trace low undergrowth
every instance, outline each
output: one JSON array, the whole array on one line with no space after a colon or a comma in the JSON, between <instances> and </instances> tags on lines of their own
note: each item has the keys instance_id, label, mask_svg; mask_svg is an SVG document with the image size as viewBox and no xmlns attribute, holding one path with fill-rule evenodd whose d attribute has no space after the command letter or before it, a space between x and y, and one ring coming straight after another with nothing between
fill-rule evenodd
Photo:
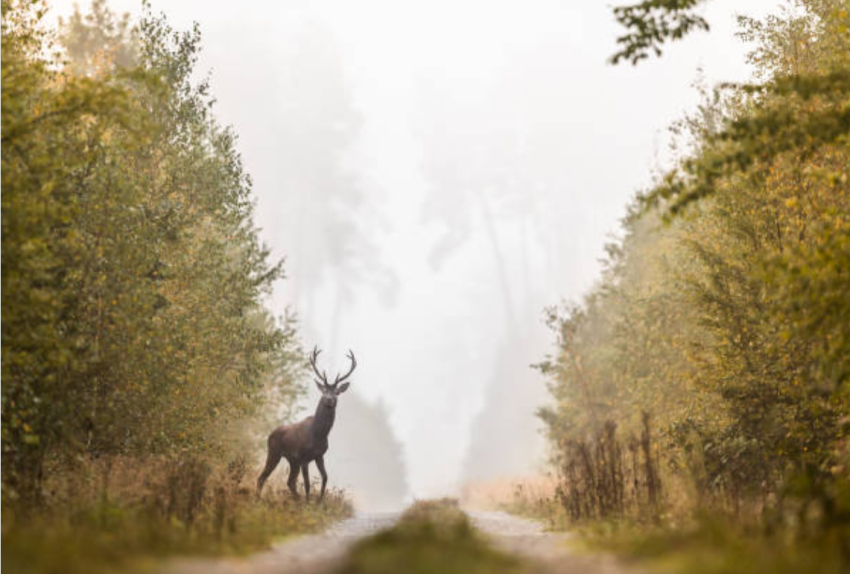
<instances>
[{"instance_id":1,"label":"low undergrowth","mask_svg":"<svg viewBox=\"0 0 850 574\"><path fill-rule=\"evenodd\" d=\"M500 509L515 515L535 520L546 525L547 530L558 531L567 530L571 525L570 518L562 503L558 500L556 488L535 488L533 484L518 482L514 486L510 497L500 502L498 506Z\"/></svg>"},{"instance_id":2,"label":"low undergrowth","mask_svg":"<svg viewBox=\"0 0 850 574\"><path fill-rule=\"evenodd\" d=\"M9 503L4 504L2 519L3 570L20 574L99 574L138 568L166 556L239 554L265 548L276 538L322 530L333 522L352 515L352 507L342 490L330 489L322 504L293 499L285 488L267 488L262 499L256 499L243 465L230 465L220 473L202 463L186 461L143 469L128 461L121 461L113 471L108 488L101 484L99 494L84 486L52 496L60 498L37 510L21 508Z\"/></svg>"},{"instance_id":3,"label":"low undergrowth","mask_svg":"<svg viewBox=\"0 0 850 574\"><path fill-rule=\"evenodd\" d=\"M776 515L770 522L762 515L749 511L735 515L721 510L684 512L680 509L674 512L670 505L653 518L634 514L610 515L604 518L574 520L565 507L568 501L554 493L527 488L517 483L512 498L502 503L502 508L514 514L532 518L545 523L553 530L575 532L574 543L588 551L612 552L626 559L649 567L652 571L695 574L759 574L766 571L775 574L795 574L801 572L824 574L845 573L850 555L850 530L839 524L826 528L817 528L818 523L810 520L808 526L802 519L795 523L787 517L780 521Z\"/></svg>"},{"instance_id":4,"label":"low undergrowth","mask_svg":"<svg viewBox=\"0 0 850 574\"><path fill-rule=\"evenodd\" d=\"M578 535L572 541L586 550L612 552L626 559L649 567L652 571L695 574L754 574L765 572L784 574L807 572L822 574L837 574L846 572L850 554L850 530L840 523L824 528L810 515L808 521L787 516L781 517L774 512L771 519L750 509L734 514L724 511L722 504L715 510L687 511L669 504L653 517L639 514L611 514L604 518L574 520L568 511L569 500L557 495L559 490L534 488L516 482L511 498L500 501L500 507L510 513L531 518L547 524L551 530L561 531L570 530Z\"/></svg>"},{"instance_id":5,"label":"low undergrowth","mask_svg":"<svg viewBox=\"0 0 850 574\"><path fill-rule=\"evenodd\" d=\"M802 572L825 574L838 574L846 572L846 558L841 554L846 551L850 533L834 530L825 532L819 537L802 539L786 530L769 533L759 526L746 526L732 520L715 516L702 516L685 525L661 525L650 528L622 522L598 522L579 528L583 540L594 550L613 551L624 557L644 564L659 572L686 572L690 574L752 574L766 572L777 574L794 574Z\"/></svg>"},{"instance_id":6,"label":"low undergrowth","mask_svg":"<svg viewBox=\"0 0 850 574\"><path fill-rule=\"evenodd\" d=\"M526 567L520 560L495 549L475 530L464 513L458 508L457 501L450 499L416 502L402 516L397 525L366 539L356 545L336 574L394 574L401 572L412 574L430 574L436 572L447 574L512 574L524 572Z\"/></svg>"}]
</instances>

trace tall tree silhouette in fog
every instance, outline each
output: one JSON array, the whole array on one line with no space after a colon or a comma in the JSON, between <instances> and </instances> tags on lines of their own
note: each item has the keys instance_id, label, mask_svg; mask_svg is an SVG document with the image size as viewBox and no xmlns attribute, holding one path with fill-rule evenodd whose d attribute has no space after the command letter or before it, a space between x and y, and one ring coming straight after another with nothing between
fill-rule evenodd
<instances>
[{"instance_id":1,"label":"tall tree silhouette in fog","mask_svg":"<svg viewBox=\"0 0 850 574\"><path fill-rule=\"evenodd\" d=\"M352 105L338 49L330 32L319 24L309 23L301 27L292 41L287 43L286 65L278 71L278 103L274 118L275 132L274 152L279 168L276 183L283 201L277 202L279 227L274 233L286 235L286 254L290 271L295 305L308 325L319 328L313 323L317 289L328 282L336 292L330 328L335 331L344 305L353 302L356 283L367 283L375 286L383 299L390 303L395 289L395 277L381 262L379 251L373 243L370 231L374 226L376 212L369 202L363 183L349 167L350 154L359 134L360 117Z\"/></svg>"},{"instance_id":2,"label":"tall tree silhouette in fog","mask_svg":"<svg viewBox=\"0 0 850 574\"><path fill-rule=\"evenodd\" d=\"M492 274L484 280L501 303L494 319L502 324L501 338L492 364L481 365L478 372L488 378L483 410L475 420L463 478L473 479L525 472L541 452L536 422L529 415L545 397L544 385L525 368L538 344L539 309L545 304L546 288L535 282L535 269L549 269L563 226L551 219L553 191L563 184L558 158L547 150L550 142L549 122L535 115L533 106L519 105L525 93L491 90L488 102L452 93L432 92L423 100L424 114L458 120L422 122L420 129L424 149L422 167L430 187L423 206L423 220L440 228L429 260L435 269L441 268L456 251L462 249L477 234L484 238L492 264ZM521 75L522 71L510 69L503 73Z\"/></svg>"},{"instance_id":3,"label":"tall tree silhouette in fog","mask_svg":"<svg viewBox=\"0 0 850 574\"><path fill-rule=\"evenodd\" d=\"M285 64L278 71L271 117L259 137L273 144L257 152L279 168L265 174L264 183L275 188L279 195L274 204L274 229L269 230L284 247L290 288L286 302L296 310L306 338L327 341L329 355L335 352L346 308L355 303L355 293L372 289L383 304L392 304L398 284L393 271L384 264L374 236L380 225L380 213L371 200L369 190L352 165L354 149L360 135L361 119L353 104L345 76L341 53L331 32L321 25L311 21L294 23L293 35L283 42ZM369 405L355 385L341 408L327 461L328 470L340 484L349 485L364 502L398 507L407 489L401 449L386 418L386 411ZM374 362L377 357L365 356L364 363ZM366 452L373 462L362 464Z\"/></svg>"},{"instance_id":4,"label":"tall tree silhouette in fog","mask_svg":"<svg viewBox=\"0 0 850 574\"><path fill-rule=\"evenodd\" d=\"M327 456L327 467L340 475L340 486L352 490L357 503L372 510L396 509L402 506L408 490L402 447L389 424L387 409L382 402L370 403L353 391L342 407L332 440L333 445Z\"/></svg>"}]
</instances>

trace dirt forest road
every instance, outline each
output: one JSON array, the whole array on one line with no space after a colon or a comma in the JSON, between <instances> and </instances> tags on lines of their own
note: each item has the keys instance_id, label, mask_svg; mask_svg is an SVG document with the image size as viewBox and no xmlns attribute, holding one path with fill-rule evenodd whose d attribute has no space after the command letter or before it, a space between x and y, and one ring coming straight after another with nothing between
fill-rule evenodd
<instances>
[{"instance_id":1,"label":"dirt forest road","mask_svg":"<svg viewBox=\"0 0 850 574\"><path fill-rule=\"evenodd\" d=\"M392 513L358 513L353 517L343 521L322 533L300 537L278 543L270 550L240 558L179 559L171 562L159 574L319 574L330 571L335 564L344 556L348 547L356 541L393 525L401 513Z\"/></svg>"},{"instance_id":2,"label":"dirt forest road","mask_svg":"<svg viewBox=\"0 0 850 574\"><path fill-rule=\"evenodd\" d=\"M597 553L580 553L569 545L570 534L546 532L541 524L506 513L489 511L485 512L467 511L475 527L486 534L498 548L525 558L532 566L531 571L538 574L646 574L646 572L623 564L612 555Z\"/></svg>"},{"instance_id":3,"label":"dirt forest road","mask_svg":"<svg viewBox=\"0 0 850 574\"><path fill-rule=\"evenodd\" d=\"M241 558L178 559L170 562L159 574L323 574L331 572L354 542L393 525L400 515L399 513L359 513L354 517L340 523L323 533L281 542L268 551ZM580 554L571 550L568 544L568 534L546 532L540 524L501 512L467 511L475 527L484 533L501 549L521 556L529 561L535 574L638 574L636 570L625 567L611 556L596 554Z\"/></svg>"}]
</instances>

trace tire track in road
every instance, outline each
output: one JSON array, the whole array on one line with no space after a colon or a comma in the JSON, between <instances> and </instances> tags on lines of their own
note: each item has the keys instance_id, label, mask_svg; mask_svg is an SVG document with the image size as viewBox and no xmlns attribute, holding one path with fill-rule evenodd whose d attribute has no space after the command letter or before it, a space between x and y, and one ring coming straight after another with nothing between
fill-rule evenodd
<instances>
[{"instance_id":1,"label":"tire track in road","mask_svg":"<svg viewBox=\"0 0 850 574\"><path fill-rule=\"evenodd\" d=\"M363 512L338 523L322 533L284 540L274 545L270 550L245 557L207 558L182 558L169 561L159 574L320 574L330 571L345 555L348 549L354 542L391 526L398 520L400 513L381 513Z\"/></svg>"},{"instance_id":2,"label":"tire track in road","mask_svg":"<svg viewBox=\"0 0 850 574\"><path fill-rule=\"evenodd\" d=\"M244 557L184 558L169 560L158 574L330 574L342 561L350 547L357 541L394 525L400 516L399 512L387 513L361 512L321 533L283 540L269 550ZM546 532L541 524L503 512L466 510L475 528L485 534L498 549L515 554L528 561L532 574L641 574L641 570L625 565L612 555L596 553L578 553L568 544L571 534Z\"/></svg>"},{"instance_id":3,"label":"tire track in road","mask_svg":"<svg viewBox=\"0 0 850 574\"><path fill-rule=\"evenodd\" d=\"M611 554L597 553L578 553L568 544L572 534L561 532L557 533L547 532L541 524L503 512L466 510L467 514L476 528L488 536L496 547L504 551L521 556L531 563L531 572L542 574L645 574L645 571L624 564Z\"/></svg>"}]
</instances>

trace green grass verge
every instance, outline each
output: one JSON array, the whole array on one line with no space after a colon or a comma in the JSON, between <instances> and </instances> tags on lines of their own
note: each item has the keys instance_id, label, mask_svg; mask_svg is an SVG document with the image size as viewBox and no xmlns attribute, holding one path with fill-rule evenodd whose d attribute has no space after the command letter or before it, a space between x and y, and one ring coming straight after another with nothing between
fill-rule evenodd
<instances>
[{"instance_id":1,"label":"green grass verge","mask_svg":"<svg viewBox=\"0 0 850 574\"><path fill-rule=\"evenodd\" d=\"M458 509L456 501L445 499L441 500L417 502L404 513L396 525L356 544L336 574L432 574L438 572L442 574L517 574L526 571L525 564L517 558L495 549L473 528L465 514Z\"/></svg>"},{"instance_id":2,"label":"green grass verge","mask_svg":"<svg viewBox=\"0 0 850 574\"><path fill-rule=\"evenodd\" d=\"M760 528L746 528L729 520L715 517L703 517L687 526L673 527L649 527L622 523L599 523L583 527L579 531L588 549L612 551L626 558L643 564L658 572L697 574L799 574L840 574L850 571L847 555L842 556L841 544L848 545L847 534L838 531L826 532L819 536L802 540L785 531L768 535Z\"/></svg>"}]
</instances>

